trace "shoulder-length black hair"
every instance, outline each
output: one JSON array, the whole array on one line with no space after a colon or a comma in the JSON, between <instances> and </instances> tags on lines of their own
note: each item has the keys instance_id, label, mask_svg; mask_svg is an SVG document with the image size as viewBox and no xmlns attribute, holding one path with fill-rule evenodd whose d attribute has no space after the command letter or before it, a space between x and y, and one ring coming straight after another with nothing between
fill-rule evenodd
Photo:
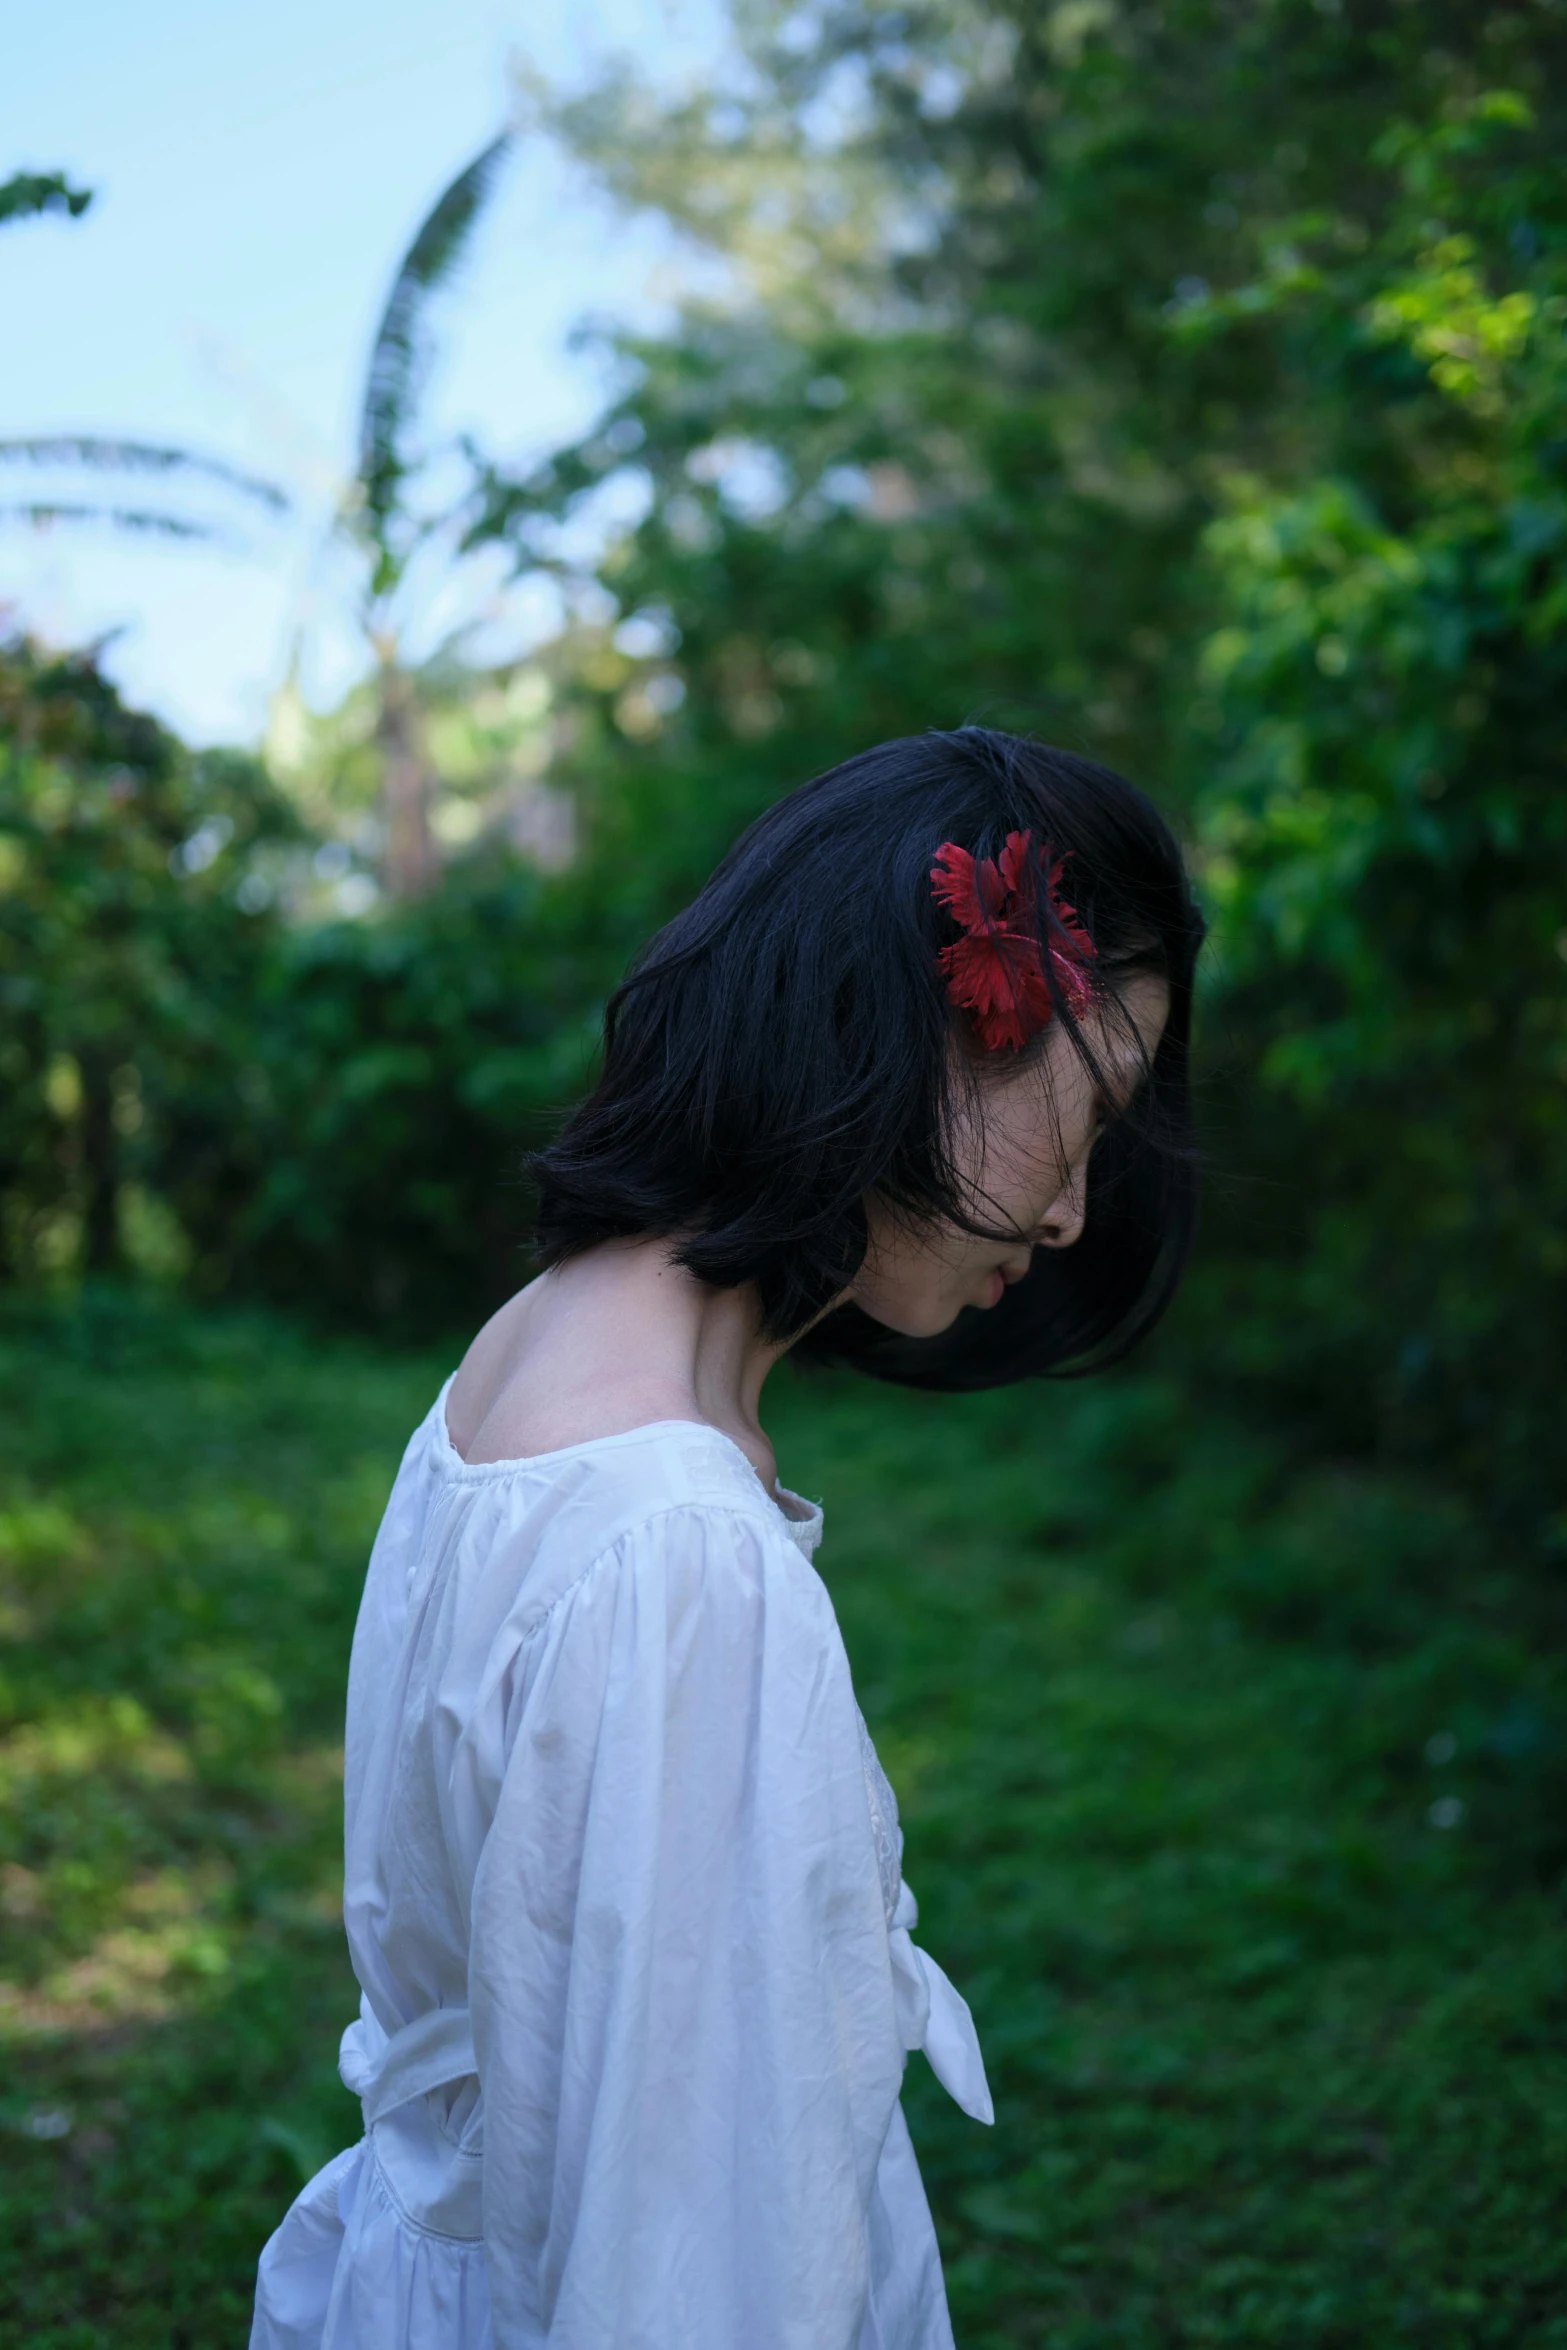
<instances>
[{"instance_id":1,"label":"shoulder-length black hair","mask_svg":"<svg viewBox=\"0 0 1567 2350\"><path fill-rule=\"evenodd\" d=\"M1157 1320L1175 1291L1194 1233L1198 1182L1187 1079L1193 968L1203 929L1176 842L1147 797L1111 771L1046 745L975 726L881 744L778 801L744 833L694 902L653 940L607 1008L603 1076L553 1145L533 1156L539 1257L548 1266L614 1237L670 1235L679 1261L714 1287L756 1283L770 1335L799 1339L798 1351L913 1385L962 1390L1096 1369L1119 1357ZM1069 1249L1035 1249L1029 1273L987 1314L968 1308L937 1338L900 1337L850 1305L823 1312L853 1281L867 1249L867 1194L914 1221L946 1218L983 1231L952 1161L955 1106L979 1062L965 1016L954 1009L936 958L957 933L930 887L935 852L947 840L993 858L1013 830L1068 861L1066 892L1094 941L1101 999L1134 971L1156 971L1169 983L1170 1018L1135 1101L1094 1146L1084 1233ZM1055 1014L1092 1067L1093 1052L1043 953ZM982 1057L1003 1078L1027 1056L1001 1051ZM1038 892L1042 946L1057 919Z\"/></svg>"}]
</instances>

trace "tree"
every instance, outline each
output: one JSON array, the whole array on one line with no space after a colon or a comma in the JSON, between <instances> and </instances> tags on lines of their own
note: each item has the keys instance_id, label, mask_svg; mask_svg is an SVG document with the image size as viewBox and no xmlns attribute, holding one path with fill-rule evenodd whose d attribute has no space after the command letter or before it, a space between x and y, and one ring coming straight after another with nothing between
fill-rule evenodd
<instances>
[{"instance_id":1,"label":"tree","mask_svg":"<svg viewBox=\"0 0 1567 2350\"><path fill-rule=\"evenodd\" d=\"M621 658L578 677L605 921L629 934L691 889L744 817L801 774L874 737L980 714L1038 727L1150 781L1192 835L1216 927L1207 1087L1235 1185L1210 1228L1208 1362L1345 1444L1410 1446L1461 1468L1542 1523L1562 1498L1550 1368L1567 1336L1560 1179L1560 803L1549 713L1559 703L1564 511L1560 436L1567 29L1546 13L1481 15L1445 0L1250 7L1228 0L1043 8L973 0L889 8L832 0L818 11L746 7L748 86L662 109L625 82L555 111L557 126L628 200L656 204L725 257L729 290L687 304L674 334L617 341L629 390L591 435L523 478L479 468L469 529L532 562L562 516L628 465L642 474L648 510L601 567L627 621ZM654 724L624 723L655 687Z\"/></svg>"},{"instance_id":2,"label":"tree","mask_svg":"<svg viewBox=\"0 0 1567 2350\"><path fill-rule=\"evenodd\" d=\"M418 589L409 577L420 555L452 549L453 535L447 515L420 502L421 479L436 452L417 447L420 406L429 373L429 306L456 274L504 164L511 134L492 139L452 180L423 219L398 266L370 353L361 407L357 469L341 507L340 522L365 569L360 621L373 658L386 842L385 877L394 896L418 896L436 879L438 860L429 822L430 783L417 675L407 660L406 640Z\"/></svg>"},{"instance_id":3,"label":"tree","mask_svg":"<svg viewBox=\"0 0 1567 2350\"><path fill-rule=\"evenodd\" d=\"M189 753L150 717L126 709L90 654L55 656L22 639L0 647L0 1268L13 1275L79 1268L101 1274L121 1261L126 1173L145 1177L165 1204L201 1190L208 1218L221 1218L234 1199L245 1152L235 1151L236 1085L246 1061L247 1006L260 995L263 948L271 926L253 859L291 835L291 819L255 763L231 753Z\"/></svg>"},{"instance_id":4,"label":"tree","mask_svg":"<svg viewBox=\"0 0 1567 2350\"><path fill-rule=\"evenodd\" d=\"M121 438L46 433L0 439L0 465L77 469L134 479L196 479L219 484L250 505L276 517L289 503L280 488L218 460L171 447ZM216 526L187 512L160 507L50 497L0 502L0 522L20 522L36 527L83 523L184 541L209 541L220 535ZM74 187L63 173L18 173L0 185L0 226L53 212L79 219L94 201L92 191Z\"/></svg>"},{"instance_id":5,"label":"tree","mask_svg":"<svg viewBox=\"0 0 1567 2350\"><path fill-rule=\"evenodd\" d=\"M93 201L92 191L73 186L63 172L39 173L19 172L0 184L0 223L61 211L73 218L80 217Z\"/></svg>"}]
</instances>

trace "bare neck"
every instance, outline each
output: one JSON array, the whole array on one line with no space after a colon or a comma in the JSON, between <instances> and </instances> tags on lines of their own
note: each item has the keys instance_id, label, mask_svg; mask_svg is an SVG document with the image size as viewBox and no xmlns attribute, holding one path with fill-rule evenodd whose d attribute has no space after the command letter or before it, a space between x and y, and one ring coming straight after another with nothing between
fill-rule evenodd
<instances>
[{"instance_id":1,"label":"bare neck","mask_svg":"<svg viewBox=\"0 0 1567 2350\"><path fill-rule=\"evenodd\" d=\"M761 1304L754 1287L714 1290L674 1262L666 1240L607 1243L541 1276L492 1317L466 1354L447 1401L451 1440L469 1462L523 1458L667 1419L706 1421L744 1449L769 1492L776 1491L776 1463L759 1418L761 1388L785 1347L761 1334Z\"/></svg>"}]
</instances>

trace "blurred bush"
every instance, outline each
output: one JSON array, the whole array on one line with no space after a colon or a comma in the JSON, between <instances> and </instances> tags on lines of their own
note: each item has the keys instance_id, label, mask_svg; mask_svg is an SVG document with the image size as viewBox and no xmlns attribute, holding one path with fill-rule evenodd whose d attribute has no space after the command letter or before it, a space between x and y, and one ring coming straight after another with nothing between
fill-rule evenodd
<instances>
[{"instance_id":1,"label":"blurred bush","mask_svg":"<svg viewBox=\"0 0 1567 2350\"><path fill-rule=\"evenodd\" d=\"M0 1266L12 1278L110 1272L129 1254L151 1272L176 1273L190 1264L191 1244L238 1212L252 1181L232 1100L255 1017L273 927L262 906L261 863L291 833L292 819L256 761L225 753L190 754L153 720L125 709L90 655L55 657L19 641L0 649Z\"/></svg>"},{"instance_id":2,"label":"blurred bush","mask_svg":"<svg viewBox=\"0 0 1567 2350\"><path fill-rule=\"evenodd\" d=\"M0 854L77 857L53 960L34 956L31 882L0 896L9 989L29 1021L5 1126L7 1231L18 1271L100 1265L130 1238L126 1186L208 1286L251 1286L352 1319L456 1317L502 1293L521 1271L517 1157L583 1080L601 1002L639 940L697 884L746 818L805 775L875 738L974 717L1040 729L1146 781L1184 825L1213 917L1204 1080L1217 1177L1203 1275L1173 1334L1194 1367L1317 1444L1435 1461L1547 1536L1565 1522L1553 1384L1566 1333L1564 805L1552 724L1563 686L1567 190L1561 172L1567 27L1555 14L1427 4L942 5L887 12L833 0L810 16L759 4L738 14L749 80L663 109L628 81L544 111L626 201L657 205L722 259L722 292L686 303L670 333L615 342L623 393L584 441L522 477L474 457L463 543L507 545L520 569L565 568L585 520L635 489L597 571L604 617L553 648L550 783L576 803L575 861L555 874L483 841L448 858L436 889L344 921L240 913L238 892L286 814L260 771L157 748L160 780L114 818L148 828L129 913L94 896L108 819L48 834L37 795L103 794L119 749L46 750L37 738L38 656L11 656ZM107 729L139 727L79 665L79 689ZM93 1133L118 1135L113 1228ZM123 1020L100 1048L86 998ZM133 1068L145 1108L115 1111Z\"/></svg>"},{"instance_id":3,"label":"blurred bush","mask_svg":"<svg viewBox=\"0 0 1567 2350\"><path fill-rule=\"evenodd\" d=\"M207 1294L238 1285L335 1318L448 1324L516 1286L526 1215L515 1188L521 1147L584 1082L597 1038L607 950L580 873L550 881L518 856L486 851L451 866L442 889L367 921L322 915L301 823L253 759L187 752L149 718L125 710L90 658L54 659L21 642L0 653L0 1043L0 1192L8 1274L25 1283L125 1271L190 1281Z\"/></svg>"},{"instance_id":4,"label":"blurred bush","mask_svg":"<svg viewBox=\"0 0 1567 2350\"><path fill-rule=\"evenodd\" d=\"M687 689L672 720L617 760L622 805L657 804L705 860L755 798L863 740L972 714L1034 725L1138 775L1184 820L1213 919L1205 1071L1217 1174L1206 1280L1184 1322L1206 1368L1342 1449L1390 1446L1453 1467L1538 1526L1562 1503L1553 1396L1567 1322L1563 805L1551 715L1562 699L1567 505L1562 26L1552 15L1431 5L1121 6L751 14L754 93L745 104L659 116L627 86L561 110L562 126L627 195L657 201L722 247L749 294L690 309L678 336L621 343L632 386L592 439L523 480L484 476L477 525L533 551L560 517L629 465L646 477L651 506L605 573L620 602L677 648L642 665Z\"/></svg>"},{"instance_id":5,"label":"blurred bush","mask_svg":"<svg viewBox=\"0 0 1567 2350\"><path fill-rule=\"evenodd\" d=\"M256 1176L243 1215L227 1229L207 1228L207 1247L226 1280L339 1319L442 1329L490 1308L526 1279L527 1206L520 1189L520 1155L587 1080L603 1008L593 904L499 852L455 865L442 889L377 921L331 923L287 937L270 964L242 1077Z\"/></svg>"}]
</instances>

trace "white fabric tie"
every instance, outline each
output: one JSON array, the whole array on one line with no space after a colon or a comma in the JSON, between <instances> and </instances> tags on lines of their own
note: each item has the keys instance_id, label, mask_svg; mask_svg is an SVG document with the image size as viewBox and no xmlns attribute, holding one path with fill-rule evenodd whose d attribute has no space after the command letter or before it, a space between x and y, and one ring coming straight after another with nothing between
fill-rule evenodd
<instances>
[{"instance_id":1,"label":"white fabric tie","mask_svg":"<svg viewBox=\"0 0 1567 2350\"><path fill-rule=\"evenodd\" d=\"M346 2087L361 2100L367 2130L389 2113L437 2088L448 2086L478 2073L468 2008L450 2007L426 2012L388 2037L363 1994L360 2018L342 2033L338 2071Z\"/></svg>"},{"instance_id":2,"label":"white fabric tie","mask_svg":"<svg viewBox=\"0 0 1567 2350\"><path fill-rule=\"evenodd\" d=\"M900 2041L906 2050L922 2049L942 2086L968 2116L988 2125L994 2122L994 2109L970 2008L940 1966L911 1940L919 1909L911 1888L903 1883L888 1934ZM363 1995L360 2018L341 2035L339 2071L346 2087L361 2100L367 2130L392 2111L432 2091L477 2074L469 2012L463 2006L427 2011L388 2037Z\"/></svg>"},{"instance_id":3,"label":"white fabric tie","mask_svg":"<svg viewBox=\"0 0 1567 2350\"><path fill-rule=\"evenodd\" d=\"M968 2005L938 1964L912 1942L910 1930L918 1923L917 1903L907 1882L901 1884L889 1934L896 2009L902 2045L908 2050L922 2048L941 2085L969 2117L989 2125L995 2117L977 2034Z\"/></svg>"}]
</instances>

